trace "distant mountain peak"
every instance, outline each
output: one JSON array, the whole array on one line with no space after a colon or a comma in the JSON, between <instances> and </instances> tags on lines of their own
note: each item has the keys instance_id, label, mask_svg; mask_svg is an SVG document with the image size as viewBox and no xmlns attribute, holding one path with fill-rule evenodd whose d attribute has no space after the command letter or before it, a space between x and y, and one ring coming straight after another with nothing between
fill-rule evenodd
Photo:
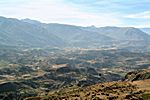
<instances>
[{"instance_id":1,"label":"distant mountain peak","mask_svg":"<svg viewBox=\"0 0 150 100\"><path fill-rule=\"evenodd\" d=\"M21 19L21 21L26 22L32 24L41 24L41 22L39 21L34 20L27 18L25 19Z\"/></svg>"}]
</instances>

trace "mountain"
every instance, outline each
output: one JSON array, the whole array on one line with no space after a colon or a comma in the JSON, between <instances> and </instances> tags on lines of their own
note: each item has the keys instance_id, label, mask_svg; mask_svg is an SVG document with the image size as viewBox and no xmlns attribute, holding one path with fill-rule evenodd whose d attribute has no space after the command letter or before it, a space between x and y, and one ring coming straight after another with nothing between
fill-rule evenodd
<instances>
[{"instance_id":1,"label":"mountain","mask_svg":"<svg viewBox=\"0 0 150 100\"><path fill-rule=\"evenodd\" d=\"M29 23L35 24L41 26L47 30L48 32L52 32L54 34L58 37L61 38L70 44L74 46L91 46L95 45L100 46L107 45L111 45L114 43L120 44L126 46L130 45L131 46L137 46L146 45L148 44L150 40L150 36L144 32L139 29L132 27L100 27L100 28L93 26L87 27L75 26L71 25L61 24L54 23L46 24L31 20L27 19L25 21ZM135 44L138 43L139 45Z\"/></svg>"},{"instance_id":2,"label":"mountain","mask_svg":"<svg viewBox=\"0 0 150 100\"><path fill-rule=\"evenodd\" d=\"M147 33L150 34L150 28L140 28L142 31Z\"/></svg>"},{"instance_id":3,"label":"mountain","mask_svg":"<svg viewBox=\"0 0 150 100\"><path fill-rule=\"evenodd\" d=\"M35 25L25 22L21 21L17 19L8 18L0 17L0 44L2 45L13 46L17 46L34 47L40 47L53 46L57 46L64 45L65 43L62 39L49 32L42 27L39 26L34 24Z\"/></svg>"},{"instance_id":4,"label":"mountain","mask_svg":"<svg viewBox=\"0 0 150 100\"><path fill-rule=\"evenodd\" d=\"M67 42L74 46L81 46L79 47L87 46L85 47L93 45L96 43L101 43L101 44L109 41L113 39L107 36L96 33L97 32L87 31L80 28L82 27L78 26L67 25L61 24L48 24L44 26L48 31L53 33L57 36L67 41L69 41Z\"/></svg>"},{"instance_id":5,"label":"mountain","mask_svg":"<svg viewBox=\"0 0 150 100\"><path fill-rule=\"evenodd\" d=\"M84 47L91 46L101 46L109 44L110 46L112 43L113 39L107 36L100 34L99 34L95 32L90 32L86 31L88 32L77 35L72 39L75 40L71 43L75 46L83 46L81 47L86 46Z\"/></svg>"},{"instance_id":6,"label":"mountain","mask_svg":"<svg viewBox=\"0 0 150 100\"><path fill-rule=\"evenodd\" d=\"M105 44L103 43L109 42L113 39L109 37L101 34L99 34L95 32L84 30L81 28L83 27L70 25L62 24L53 23L47 24L41 23L33 20L27 19L22 20L25 22L27 22L33 24L35 24L39 26L41 26L47 30L47 31L52 33L58 37L61 38L67 42L68 42L68 44L75 46L83 46L81 47L85 46L94 45L92 44L98 43Z\"/></svg>"},{"instance_id":7,"label":"mountain","mask_svg":"<svg viewBox=\"0 0 150 100\"><path fill-rule=\"evenodd\" d=\"M86 28L82 28L89 31L93 31L98 33L101 34L108 36L116 40L121 40L125 41L123 40L130 41L144 41L142 40L146 41L150 41L150 35L147 34L139 29L132 27L102 27L98 28L94 27L96 28L92 27L84 27Z\"/></svg>"},{"instance_id":8,"label":"mountain","mask_svg":"<svg viewBox=\"0 0 150 100\"><path fill-rule=\"evenodd\" d=\"M135 46L138 42L139 46L140 46L144 44L149 44L150 40L150 35L147 34L139 29L131 27L94 27L96 26L85 27L70 25L53 23L46 24L48 23L42 23L38 21L29 19L25 19L21 20L15 19L10 18L0 17L0 45L15 46L35 47L47 47L47 46L51 47L70 46L90 47L93 46L112 46L114 43L120 46L120 43L122 46L122 44L126 46Z\"/></svg>"},{"instance_id":9,"label":"mountain","mask_svg":"<svg viewBox=\"0 0 150 100\"><path fill-rule=\"evenodd\" d=\"M30 18L25 18L27 19L23 19L20 21L26 22L31 24L40 26L42 23L38 21L29 19Z\"/></svg>"}]
</instances>

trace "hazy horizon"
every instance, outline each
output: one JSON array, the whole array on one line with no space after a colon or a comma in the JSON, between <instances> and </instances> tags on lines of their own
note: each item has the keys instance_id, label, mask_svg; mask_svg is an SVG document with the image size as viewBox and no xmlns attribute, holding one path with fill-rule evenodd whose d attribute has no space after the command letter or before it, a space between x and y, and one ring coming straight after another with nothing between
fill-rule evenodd
<instances>
[{"instance_id":1,"label":"hazy horizon","mask_svg":"<svg viewBox=\"0 0 150 100\"><path fill-rule=\"evenodd\" d=\"M51 23L53 22L46 22L34 19L29 18L25 18L21 19L13 17L1 16L0 17L2 17L10 19L16 19L21 21L22 20L29 20L36 21L41 23L50 24L56 24L69 25L73 26L86 27L94 27L98 28L105 27L114 27L127 28L125 27L130 28L130 27L133 28L141 28L139 29L146 28L150 28L150 27L143 27L129 26L118 26L120 25L116 26L118 25L114 26L108 26L110 25L103 26L89 25L84 25L86 26L82 25L78 25L65 23L58 22L54 23L56 22Z\"/></svg>"},{"instance_id":2,"label":"hazy horizon","mask_svg":"<svg viewBox=\"0 0 150 100\"><path fill-rule=\"evenodd\" d=\"M1 0L0 3L0 16L2 16L10 18L24 19L28 18L33 20L37 20L41 22L48 23L54 23L67 24L81 26L89 26L93 25L97 27L111 26L130 27L142 28L145 27L150 27L149 21L150 17L150 9L149 5L150 1L146 0L139 1L135 0L130 1L128 0L125 1L121 0L107 0L109 1L103 0L84 0L80 1L74 0L37 0Z\"/></svg>"}]
</instances>

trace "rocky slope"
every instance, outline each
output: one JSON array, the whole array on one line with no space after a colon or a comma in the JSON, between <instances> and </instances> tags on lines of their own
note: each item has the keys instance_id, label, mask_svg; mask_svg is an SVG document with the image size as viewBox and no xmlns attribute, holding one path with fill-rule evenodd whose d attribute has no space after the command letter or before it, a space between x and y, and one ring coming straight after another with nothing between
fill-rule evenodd
<instances>
[{"instance_id":1,"label":"rocky slope","mask_svg":"<svg viewBox=\"0 0 150 100\"><path fill-rule=\"evenodd\" d=\"M150 79L150 69L145 69L147 70L137 71L128 73L125 77L126 80L129 81L134 81L141 80Z\"/></svg>"},{"instance_id":2,"label":"rocky slope","mask_svg":"<svg viewBox=\"0 0 150 100\"><path fill-rule=\"evenodd\" d=\"M86 87L82 88L81 87L71 86L65 87L57 91L51 92L47 95L45 96L31 97L24 99L27 100L62 100L97 100L149 100L150 94L150 83L149 85L150 79L146 77L148 76L145 77L141 79L143 80L133 80L133 82L129 81L117 81L112 82L100 83ZM149 72L149 69L148 69L138 73L137 74L147 75L147 72ZM127 79L128 77L128 73L126 77Z\"/></svg>"}]
</instances>

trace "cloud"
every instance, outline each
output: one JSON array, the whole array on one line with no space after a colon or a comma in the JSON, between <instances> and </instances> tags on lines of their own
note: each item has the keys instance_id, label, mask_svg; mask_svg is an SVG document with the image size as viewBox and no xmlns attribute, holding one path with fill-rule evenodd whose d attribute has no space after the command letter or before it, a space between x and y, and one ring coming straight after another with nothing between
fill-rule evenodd
<instances>
[{"instance_id":1,"label":"cloud","mask_svg":"<svg viewBox=\"0 0 150 100\"><path fill-rule=\"evenodd\" d=\"M144 12L133 14L131 14L124 17L128 18L136 18L145 19L149 19L150 17L150 11L146 11Z\"/></svg>"},{"instance_id":2,"label":"cloud","mask_svg":"<svg viewBox=\"0 0 150 100\"><path fill-rule=\"evenodd\" d=\"M111 13L107 14L99 12L90 12L87 10L74 4L69 4L71 3L66 2L66 0L27 0L22 0L19 2L14 2L8 3L1 5L0 3L0 15L9 17L13 17L21 19L25 18L29 18L37 20L44 22L53 23L62 23L78 25L83 25L85 26L90 25L105 26L112 25L116 25L120 24L120 20L117 18L112 14Z\"/></svg>"},{"instance_id":3,"label":"cloud","mask_svg":"<svg viewBox=\"0 0 150 100\"><path fill-rule=\"evenodd\" d=\"M0 0L0 16L10 17L14 18L25 19L23 18L28 18L41 21L41 22L52 23L57 23L68 24L77 25L88 26L92 25L101 26L140 26L149 25L150 12L149 9L150 9L149 5L150 1L148 0L137 1L137 0L109 0Z\"/></svg>"}]
</instances>

